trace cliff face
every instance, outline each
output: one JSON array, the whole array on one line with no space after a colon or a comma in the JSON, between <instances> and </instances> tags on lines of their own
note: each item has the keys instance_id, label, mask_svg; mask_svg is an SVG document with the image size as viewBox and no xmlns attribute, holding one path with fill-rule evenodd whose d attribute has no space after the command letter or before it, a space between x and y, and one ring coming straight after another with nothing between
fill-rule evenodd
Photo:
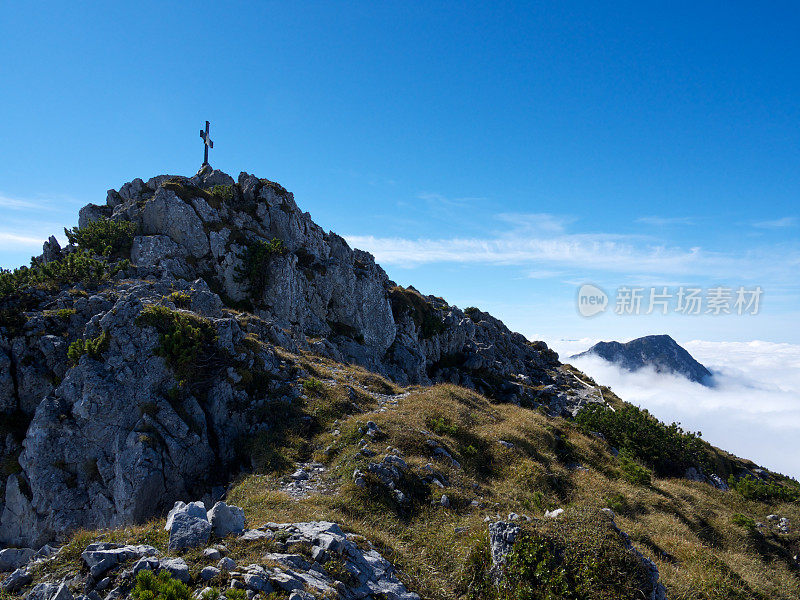
<instances>
[{"instance_id":1,"label":"cliff face","mask_svg":"<svg viewBox=\"0 0 800 600\"><path fill-rule=\"evenodd\" d=\"M249 462L243 449L258 432L275 431L289 419L308 419L301 424L313 429L313 417L299 416L295 409L308 373L285 353L313 353L339 362L357 364L404 384L450 382L479 391L499 401L544 407L552 414L572 413L594 397L566 371L543 342L530 342L487 314L474 309L468 314L438 298L396 286L368 253L350 248L340 236L325 232L297 207L291 194L277 184L242 173L236 182L224 173L207 168L191 178L164 176L135 180L109 192L105 205L88 205L80 211L79 226L84 233L99 223L129 224L130 240L113 251L87 251L84 237L62 250L51 237L37 263L37 275L0 294L0 404L6 425L0 443L5 466L0 543L37 546L79 527L98 528L140 521L166 510L179 497L219 497L228 481Z\"/></svg>"},{"instance_id":2,"label":"cliff face","mask_svg":"<svg viewBox=\"0 0 800 600\"><path fill-rule=\"evenodd\" d=\"M668 335L653 335L638 338L627 343L613 342L599 342L586 351L570 358L595 355L631 371L635 371L649 366L657 372L676 373L698 383L706 382L712 375L710 371L696 360L682 347Z\"/></svg>"}]
</instances>

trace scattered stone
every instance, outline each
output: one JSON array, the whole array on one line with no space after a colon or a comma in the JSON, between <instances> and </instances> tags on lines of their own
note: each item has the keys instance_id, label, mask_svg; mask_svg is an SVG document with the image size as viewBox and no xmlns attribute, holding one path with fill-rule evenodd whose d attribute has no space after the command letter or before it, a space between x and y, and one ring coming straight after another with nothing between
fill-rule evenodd
<instances>
[{"instance_id":1,"label":"scattered stone","mask_svg":"<svg viewBox=\"0 0 800 600\"><path fill-rule=\"evenodd\" d=\"M206 566L201 570L200 575L201 580L208 581L219 575L221 569L211 566Z\"/></svg>"},{"instance_id":2,"label":"scattered stone","mask_svg":"<svg viewBox=\"0 0 800 600\"><path fill-rule=\"evenodd\" d=\"M256 529L251 529L245 531L239 538L246 541L254 541L259 539L270 538L274 535L271 531L263 531Z\"/></svg>"},{"instance_id":3,"label":"scattered stone","mask_svg":"<svg viewBox=\"0 0 800 600\"><path fill-rule=\"evenodd\" d=\"M104 591L110 586L112 582L111 578L107 576L100 580L95 586L95 590L100 591ZM30 600L30 598L26 599Z\"/></svg>"},{"instance_id":4,"label":"scattered stone","mask_svg":"<svg viewBox=\"0 0 800 600\"><path fill-rule=\"evenodd\" d=\"M441 497L440 501L440 505L445 508L450 508L450 501L447 495L443 494Z\"/></svg>"},{"instance_id":5,"label":"scattered stone","mask_svg":"<svg viewBox=\"0 0 800 600\"><path fill-rule=\"evenodd\" d=\"M173 577L184 583L188 583L191 579L189 572L189 568L186 562L181 558L170 558L160 560L160 568L167 571Z\"/></svg>"},{"instance_id":6,"label":"scattered stone","mask_svg":"<svg viewBox=\"0 0 800 600\"><path fill-rule=\"evenodd\" d=\"M230 558L224 557L218 562L217 566L220 570L227 571L231 571L236 568L236 564L234 560Z\"/></svg>"},{"instance_id":7,"label":"scattered stone","mask_svg":"<svg viewBox=\"0 0 800 600\"><path fill-rule=\"evenodd\" d=\"M493 572L496 579L499 575L499 567L505 563L506 557L511 550L519 535L521 530L519 526L509 522L499 521L489 524L489 530L490 550L493 566Z\"/></svg>"},{"instance_id":8,"label":"scattered stone","mask_svg":"<svg viewBox=\"0 0 800 600\"><path fill-rule=\"evenodd\" d=\"M98 579L102 575L122 562L136 558L141 558L147 556L153 556L157 554L157 550L151 546L145 545L125 545L110 543L94 543L89 545L81 555L83 561L89 569L93 578Z\"/></svg>"},{"instance_id":9,"label":"scattered stone","mask_svg":"<svg viewBox=\"0 0 800 600\"><path fill-rule=\"evenodd\" d=\"M135 563L132 570L134 576L142 570L149 570L154 571L158 570L160 565L160 561L156 558L152 557L144 557Z\"/></svg>"},{"instance_id":10,"label":"scattered stone","mask_svg":"<svg viewBox=\"0 0 800 600\"><path fill-rule=\"evenodd\" d=\"M203 554L204 557L212 561L219 561L222 557L222 553L216 548L210 547L204 549Z\"/></svg>"},{"instance_id":11,"label":"scattered stone","mask_svg":"<svg viewBox=\"0 0 800 600\"><path fill-rule=\"evenodd\" d=\"M558 508L551 511L546 511L544 516L547 518L556 518L564 512L564 508Z\"/></svg>"},{"instance_id":12,"label":"scattered stone","mask_svg":"<svg viewBox=\"0 0 800 600\"><path fill-rule=\"evenodd\" d=\"M203 513L203 518L196 517L182 511L174 516L170 531L169 544L169 550L174 551L200 547L208 543L211 534L212 526Z\"/></svg>"},{"instance_id":13,"label":"scattered stone","mask_svg":"<svg viewBox=\"0 0 800 600\"><path fill-rule=\"evenodd\" d=\"M300 481L309 479L309 473L304 469L298 469L291 475L292 479L299 480L301 480Z\"/></svg>"},{"instance_id":14,"label":"scattered stone","mask_svg":"<svg viewBox=\"0 0 800 600\"><path fill-rule=\"evenodd\" d=\"M247 588L258 592L262 592L269 595L273 590L272 586L269 582L263 575L251 573L246 573L244 576L244 583Z\"/></svg>"},{"instance_id":15,"label":"scattered stone","mask_svg":"<svg viewBox=\"0 0 800 600\"><path fill-rule=\"evenodd\" d=\"M224 502L217 502L212 509L208 512L207 516L215 536L222 538L230 534L239 534L243 533L245 526L245 518L243 509L235 506L229 506Z\"/></svg>"},{"instance_id":16,"label":"scattered stone","mask_svg":"<svg viewBox=\"0 0 800 600\"><path fill-rule=\"evenodd\" d=\"M729 487L727 483L717 474L711 474L708 478L710 484L716 488L723 491L729 491Z\"/></svg>"},{"instance_id":17,"label":"scattered stone","mask_svg":"<svg viewBox=\"0 0 800 600\"><path fill-rule=\"evenodd\" d=\"M501 439L502 440L498 440L499 444L507 449L512 449L516 446L512 443Z\"/></svg>"},{"instance_id":18,"label":"scattered stone","mask_svg":"<svg viewBox=\"0 0 800 600\"><path fill-rule=\"evenodd\" d=\"M38 583L27 595L25 600L72 600L73 597L66 583Z\"/></svg>"},{"instance_id":19,"label":"scattered stone","mask_svg":"<svg viewBox=\"0 0 800 600\"><path fill-rule=\"evenodd\" d=\"M0 584L0 589L7 592L13 593L15 592L32 581L32 576L23 568L19 568L6 577Z\"/></svg>"},{"instance_id":20,"label":"scattered stone","mask_svg":"<svg viewBox=\"0 0 800 600\"><path fill-rule=\"evenodd\" d=\"M175 516L180 513L189 515L196 518L207 519L205 506L203 502L197 501L187 504L178 500L168 514L166 523L165 530L170 531Z\"/></svg>"},{"instance_id":21,"label":"scattered stone","mask_svg":"<svg viewBox=\"0 0 800 600\"><path fill-rule=\"evenodd\" d=\"M36 554L34 550L30 548L8 548L6 549L0 550L0 572L11 572L27 564L34 556Z\"/></svg>"}]
</instances>

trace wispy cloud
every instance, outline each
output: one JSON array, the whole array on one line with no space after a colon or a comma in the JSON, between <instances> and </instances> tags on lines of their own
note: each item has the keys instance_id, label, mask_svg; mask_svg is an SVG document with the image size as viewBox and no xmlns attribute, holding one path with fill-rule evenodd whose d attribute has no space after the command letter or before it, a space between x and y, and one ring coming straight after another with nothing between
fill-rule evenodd
<instances>
[{"instance_id":1,"label":"wispy cloud","mask_svg":"<svg viewBox=\"0 0 800 600\"><path fill-rule=\"evenodd\" d=\"M36 237L28 235L22 235L11 232L0 231L0 249L7 250L11 249L15 250L21 247L30 248L40 247L47 238L48 237Z\"/></svg>"},{"instance_id":2,"label":"wispy cloud","mask_svg":"<svg viewBox=\"0 0 800 600\"><path fill-rule=\"evenodd\" d=\"M562 271L624 274L629 277L647 276L670 281L685 277L713 279L753 279L797 282L796 275L790 271L800 263L800 247L785 244L780 250L782 261L774 261L776 247L746 249L720 252L696 246L688 247L667 244L657 238L640 235L605 233L570 233L567 226L575 220L570 217L548 214L518 214L504 213L495 216L495 221L505 225L490 235L448 238L422 238L386 237L352 235L345 237L350 244L373 253L379 263L408 268L437 263L467 263L491 265L519 265L527 268L527 272L536 277L543 273Z\"/></svg>"},{"instance_id":3,"label":"wispy cloud","mask_svg":"<svg viewBox=\"0 0 800 600\"><path fill-rule=\"evenodd\" d=\"M650 216L644 216L635 220L638 223L655 226L687 225L695 225L695 219L688 217L672 217Z\"/></svg>"},{"instance_id":4,"label":"wispy cloud","mask_svg":"<svg viewBox=\"0 0 800 600\"><path fill-rule=\"evenodd\" d=\"M794 227L798 224L798 220L796 217L790 216L792 217L785 217L773 220L762 221L753 223L753 227L764 229L778 229Z\"/></svg>"},{"instance_id":5,"label":"wispy cloud","mask_svg":"<svg viewBox=\"0 0 800 600\"><path fill-rule=\"evenodd\" d=\"M0 192L0 207L15 209L26 209L37 208L37 203L30 200L11 197Z\"/></svg>"}]
</instances>

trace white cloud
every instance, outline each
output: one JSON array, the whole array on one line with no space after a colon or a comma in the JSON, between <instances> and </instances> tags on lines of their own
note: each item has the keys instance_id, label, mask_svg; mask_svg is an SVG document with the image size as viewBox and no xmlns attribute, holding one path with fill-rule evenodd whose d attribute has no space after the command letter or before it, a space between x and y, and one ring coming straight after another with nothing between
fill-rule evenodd
<instances>
[{"instance_id":1,"label":"white cloud","mask_svg":"<svg viewBox=\"0 0 800 600\"><path fill-rule=\"evenodd\" d=\"M37 204L34 202L29 200L17 198L13 198L0 193L0 207L15 209L22 209L37 208Z\"/></svg>"},{"instance_id":2,"label":"white cloud","mask_svg":"<svg viewBox=\"0 0 800 600\"><path fill-rule=\"evenodd\" d=\"M766 229L777 229L793 227L797 225L797 217L784 217L779 219L757 222L753 224L754 227Z\"/></svg>"},{"instance_id":3,"label":"white cloud","mask_svg":"<svg viewBox=\"0 0 800 600\"><path fill-rule=\"evenodd\" d=\"M16 250L21 248L19 247L32 248L38 247L40 248L47 237L40 238L27 235L21 235L14 233L0 231L0 249L7 250Z\"/></svg>"},{"instance_id":4,"label":"white cloud","mask_svg":"<svg viewBox=\"0 0 800 600\"><path fill-rule=\"evenodd\" d=\"M798 257L790 250L783 254L781 262L774 260L774 253L768 252L761 253L753 252L738 256L708 251L698 247L684 248L642 243L641 237L601 233L595 234L566 234L537 236L516 231L505 235L481 238L413 239L398 237L344 236L350 245L372 252L379 263L409 268L421 265L446 262L498 265L530 265L532 272L544 269L568 268L595 273L622 273L629 277L638 274L659 274L653 281L662 280L667 276L700 276L714 279L735 278L758 278L765 282L770 275L773 280L796 280L792 265L798 263Z\"/></svg>"},{"instance_id":5,"label":"white cloud","mask_svg":"<svg viewBox=\"0 0 800 600\"><path fill-rule=\"evenodd\" d=\"M797 444L800 439L800 345L759 341L747 342L722 342L692 341L682 344L692 355L714 373L716 387L710 388L689 381L682 377L657 373L647 370L630 373L596 357L568 360L569 355L587 349L595 340L554 341L553 347L562 354L562 360L570 362L593 377L599 383L609 386L623 399L648 409L662 421L680 421L684 429L703 432L703 437L715 445L774 470L800 478L800 455L797 451Z\"/></svg>"}]
</instances>

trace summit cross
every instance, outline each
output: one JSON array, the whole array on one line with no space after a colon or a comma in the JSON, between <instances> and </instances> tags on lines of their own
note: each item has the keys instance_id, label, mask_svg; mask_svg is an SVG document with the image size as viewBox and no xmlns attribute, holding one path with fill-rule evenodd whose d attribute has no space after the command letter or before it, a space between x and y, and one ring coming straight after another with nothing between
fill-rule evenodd
<instances>
[{"instance_id":1,"label":"summit cross","mask_svg":"<svg viewBox=\"0 0 800 600\"><path fill-rule=\"evenodd\" d=\"M213 148L213 142L209 136L210 122L206 120L205 125L205 131L201 130L200 132L200 136L204 141L204 157L203 166L208 165L208 152L209 148Z\"/></svg>"}]
</instances>

